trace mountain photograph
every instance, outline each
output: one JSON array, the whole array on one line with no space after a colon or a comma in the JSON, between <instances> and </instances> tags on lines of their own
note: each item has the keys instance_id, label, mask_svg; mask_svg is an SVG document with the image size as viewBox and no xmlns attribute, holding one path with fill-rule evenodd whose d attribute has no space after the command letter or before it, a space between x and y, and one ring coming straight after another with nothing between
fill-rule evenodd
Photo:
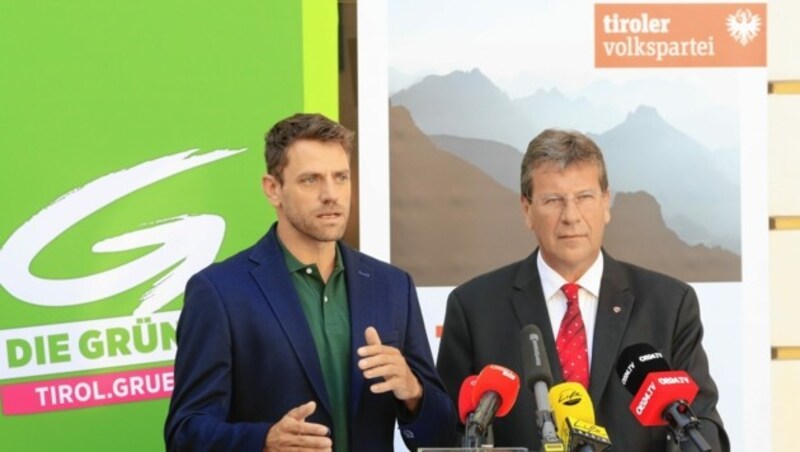
<instances>
[{"instance_id":1,"label":"mountain photograph","mask_svg":"<svg viewBox=\"0 0 800 452\"><path fill-rule=\"evenodd\" d=\"M467 72L456 71L444 76L430 75L408 88L400 91L390 97L390 106L403 106L411 113L419 128L427 135L441 134L469 138L476 138L492 140L507 144L519 149L524 149L531 138L530 131L538 129L533 121L478 69Z\"/></svg>"},{"instance_id":2,"label":"mountain photograph","mask_svg":"<svg viewBox=\"0 0 800 452\"><path fill-rule=\"evenodd\" d=\"M419 285L455 285L483 272L525 257L537 246L533 233L523 225L519 196L520 163L528 142L545 127L564 124L548 124L548 120L560 121L591 136L604 151L612 193L612 220L607 228L604 247L612 256L692 282L741 281L739 182L737 175L737 149L712 150L666 121L655 106L640 105L613 125L607 118L617 117L584 97L570 98L555 89L537 89L533 95L513 100L477 69L429 76L390 96L390 141L392 261L409 270Z\"/></svg>"}]
</instances>

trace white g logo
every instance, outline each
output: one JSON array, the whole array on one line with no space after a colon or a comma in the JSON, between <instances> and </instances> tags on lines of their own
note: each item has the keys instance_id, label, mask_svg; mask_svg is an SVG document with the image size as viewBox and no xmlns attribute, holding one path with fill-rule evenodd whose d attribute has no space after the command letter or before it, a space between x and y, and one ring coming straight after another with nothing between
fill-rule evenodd
<instances>
[{"instance_id":1,"label":"white g logo","mask_svg":"<svg viewBox=\"0 0 800 452\"><path fill-rule=\"evenodd\" d=\"M145 162L139 165L103 176L66 194L28 220L12 234L0 250L0 282L10 294L27 303L45 306L67 306L89 303L127 291L173 266L175 266L141 297L142 302L135 310L133 315L144 316L154 313L181 293L189 277L213 262L224 237L225 221L217 215L185 215L158 221L156 225L103 240L93 246L92 251L98 253L118 252L154 245L162 245L145 256L112 269L84 277L69 279L48 279L32 275L29 270L31 262L42 249L73 225L116 200L137 190L178 173L240 153L246 150L221 150L195 155L198 150L194 149Z\"/></svg>"}]
</instances>

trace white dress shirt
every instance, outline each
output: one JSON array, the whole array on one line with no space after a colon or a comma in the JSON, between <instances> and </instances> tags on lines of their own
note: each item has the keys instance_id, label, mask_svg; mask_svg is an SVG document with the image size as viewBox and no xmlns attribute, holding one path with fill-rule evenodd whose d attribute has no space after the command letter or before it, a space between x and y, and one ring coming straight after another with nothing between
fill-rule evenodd
<instances>
[{"instance_id":1,"label":"white dress shirt","mask_svg":"<svg viewBox=\"0 0 800 452\"><path fill-rule=\"evenodd\" d=\"M603 271L603 253L600 252L596 260L584 274L575 283L581 286L578 293L579 305L586 332L589 364L591 368L593 350L592 349L599 293ZM554 338L557 338L561 323L567 309L567 299L561 288L567 281L544 261L540 250L537 254L537 264Z\"/></svg>"}]
</instances>

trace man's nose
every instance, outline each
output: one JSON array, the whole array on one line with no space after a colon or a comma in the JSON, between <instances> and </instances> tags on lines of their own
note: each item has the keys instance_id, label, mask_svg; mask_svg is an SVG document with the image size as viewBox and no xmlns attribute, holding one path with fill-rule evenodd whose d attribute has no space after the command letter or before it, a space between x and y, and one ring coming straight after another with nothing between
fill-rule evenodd
<instances>
[{"instance_id":1,"label":"man's nose","mask_svg":"<svg viewBox=\"0 0 800 452\"><path fill-rule=\"evenodd\" d=\"M568 197L564 199L564 206L562 210L561 215L562 220L566 222L571 223L578 221L582 218L580 210L578 206L577 199L573 197Z\"/></svg>"},{"instance_id":2,"label":"man's nose","mask_svg":"<svg viewBox=\"0 0 800 452\"><path fill-rule=\"evenodd\" d=\"M322 201L330 201L338 199L338 189L333 178L325 178L322 184L321 188L320 197Z\"/></svg>"}]
</instances>

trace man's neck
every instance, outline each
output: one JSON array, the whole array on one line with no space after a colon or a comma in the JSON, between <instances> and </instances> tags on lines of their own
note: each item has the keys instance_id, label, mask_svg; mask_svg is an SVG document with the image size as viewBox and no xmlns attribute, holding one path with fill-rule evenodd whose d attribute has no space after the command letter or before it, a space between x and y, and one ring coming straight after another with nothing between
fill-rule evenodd
<instances>
[{"instance_id":1,"label":"man's neck","mask_svg":"<svg viewBox=\"0 0 800 452\"><path fill-rule=\"evenodd\" d=\"M288 251L298 260L304 264L316 264L322 278L326 283L332 272L335 263L336 249L336 241L325 242L313 240L301 234L294 230L290 230L281 227L282 222L278 222L277 233L281 242Z\"/></svg>"},{"instance_id":2,"label":"man's neck","mask_svg":"<svg viewBox=\"0 0 800 452\"><path fill-rule=\"evenodd\" d=\"M575 283L581 279L591 267L595 265L602 254L600 250L592 261L580 266L575 266L573 267L561 265L552 265L548 260L546 253L543 253L540 247L539 255L543 263L547 265L548 268L562 277L567 283Z\"/></svg>"}]
</instances>

